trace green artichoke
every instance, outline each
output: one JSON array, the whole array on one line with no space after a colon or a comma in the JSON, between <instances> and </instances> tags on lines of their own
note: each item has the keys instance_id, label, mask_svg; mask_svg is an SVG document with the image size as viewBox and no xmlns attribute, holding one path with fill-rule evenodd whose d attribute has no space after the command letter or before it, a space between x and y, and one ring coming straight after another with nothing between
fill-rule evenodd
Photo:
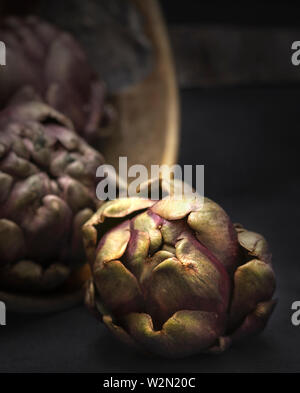
<instances>
[{"instance_id":1,"label":"green artichoke","mask_svg":"<svg viewBox=\"0 0 300 393\"><path fill-rule=\"evenodd\" d=\"M170 196L159 201L140 198L126 198L104 203L88 222L83 227L84 241L92 272L92 280L87 284L86 304L104 323L117 338L134 347L166 357L182 357L201 352L218 353L224 351L233 342L260 331L264 328L277 302L271 299L275 289L275 277L271 265L271 258L266 241L261 235L233 225L228 216L220 206L205 197L203 205L198 198L185 198L179 201Z\"/></svg>"},{"instance_id":2,"label":"green artichoke","mask_svg":"<svg viewBox=\"0 0 300 393\"><path fill-rule=\"evenodd\" d=\"M85 262L84 251L81 233L81 226L93 213L99 205L95 195L96 168L104 162L102 156L92 148L73 131L72 123L62 114L40 102L29 102L9 107L0 113L0 285L1 289L32 291L52 290L63 284L73 270Z\"/></svg>"},{"instance_id":3,"label":"green artichoke","mask_svg":"<svg viewBox=\"0 0 300 393\"><path fill-rule=\"evenodd\" d=\"M99 81L89 64L85 54L81 47L71 35L36 17L30 16L25 18L17 17L8 17L3 19L0 24L0 36L7 48L7 65L0 68L0 83L1 87L0 98L0 105L2 109L16 93L22 94L26 100L34 94L38 94L45 102L71 119L77 131L86 139L90 140L95 138L99 133L99 127L107 123L111 112L111 107L105 105L105 88L103 83Z\"/></svg>"}]
</instances>

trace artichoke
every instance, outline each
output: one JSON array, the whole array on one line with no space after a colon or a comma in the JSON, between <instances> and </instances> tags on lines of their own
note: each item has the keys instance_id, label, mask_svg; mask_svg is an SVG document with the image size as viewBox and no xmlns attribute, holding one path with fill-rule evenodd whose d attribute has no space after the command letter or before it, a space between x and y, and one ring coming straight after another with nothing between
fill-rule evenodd
<instances>
[{"instance_id":1,"label":"artichoke","mask_svg":"<svg viewBox=\"0 0 300 393\"><path fill-rule=\"evenodd\" d=\"M200 352L219 353L228 348L231 343L262 330L265 326L277 302L271 298L275 289L275 277L271 265L271 258L266 241L261 235L247 230L238 225L234 226L225 212L217 203L205 198L203 204L199 198L185 197L181 201L169 196L159 201L154 201L144 198L124 198L104 203L83 227L85 248L92 272L92 278L87 285L86 304L118 339L136 348L166 357L183 357Z\"/></svg>"},{"instance_id":2,"label":"artichoke","mask_svg":"<svg viewBox=\"0 0 300 393\"><path fill-rule=\"evenodd\" d=\"M0 113L0 285L2 289L29 291L50 291L63 284L73 270L85 261L81 230L83 224L93 213L99 205L95 195L96 168L104 162L102 156L92 148L73 131L72 123L63 115L42 102L29 102L10 106Z\"/></svg>"},{"instance_id":3,"label":"artichoke","mask_svg":"<svg viewBox=\"0 0 300 393\"><path fill-rule=\"evenodd\" d=\"M105 106L105 91L104 84L98 80L95 74L89 65L85 54L81 47L71 35L36 17L30 16L25 18L9 17L2 20L0 27L0 39L5 42L7 49L7 66L0 69L0 83L1 87L0 98L0 105L2 109L16 93L22 91L25 99L32 98L33 91L41 97L43 101L67 116L72 120L77 131L88 140L95 138L98 134L100 126L106 124L112 110L110 106Z\"/></svg>"}]
</instances>

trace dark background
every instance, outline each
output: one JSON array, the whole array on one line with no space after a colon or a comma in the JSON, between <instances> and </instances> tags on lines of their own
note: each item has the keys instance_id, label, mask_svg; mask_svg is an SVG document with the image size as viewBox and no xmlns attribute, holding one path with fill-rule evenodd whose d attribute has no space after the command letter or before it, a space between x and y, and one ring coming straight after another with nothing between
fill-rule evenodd
<instances>
[{"instance_id":1,"label":"dark background","mask_svg":"<svg viewBox=\"0 0 300 393\"><path fill-rule=\"evenodd\" d=\"M235 1L220 2L216 0L204 1L186 0L183 4L182 0L159 0L167 21L170 24L180 24L184 23L199 24L221 24L263 26L299 26L299 13L300 5L296 2L289 0L276 0L271 2L267 0L244 0L242 5Z\"/></svg>"},{"instance_id":2,"label":"dark background","mask_svg":"<svg viewBox=\"0 0 300 393\"><path fill-rule=\"evenodd\" d=\"M205 194L220 203L227 211L235 222L241 222L246 227L261 233L267 238L273 253L273 263L278 282L276 296L279 302L267 328L263 334L234 347L220 356L199 355L187 359L174 361L144 357L129 350L114 339L104 327L100 324L81 306L63 313L41 317L34 317L8 314L6 327L1 329L0 344L0 371L5 372L173 372L300 372L300 327L294 327L291 322L291 304L300 298L299 237L299 149L299 116L300 86L288 87L283 86L234 88L180 89L182 118L179 164L205 164ZM298 25L299 9L289 3L245 2L241 8L228 2L222 7L212 1L206 4L193 1L180 2L162 1L164 12L170 25L185 23L271 24Z\"/></svg>"}]
</instances>

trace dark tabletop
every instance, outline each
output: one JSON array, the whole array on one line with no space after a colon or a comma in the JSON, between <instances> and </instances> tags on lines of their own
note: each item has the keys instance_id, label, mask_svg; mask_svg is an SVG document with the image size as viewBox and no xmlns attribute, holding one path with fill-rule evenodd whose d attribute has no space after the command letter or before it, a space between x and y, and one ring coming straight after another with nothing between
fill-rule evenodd
<instances>
[{"instance_id":1,"label":"dark tabletop","mask_svg":"<svg viewBox=\"0 0 300 393\"><path fill-rule=\"evenodd\" d=\"M182 124L180 155L180 164L205 164L205 194L220 203L227 211L235 222L241 222L245 227L263 233L269 242L273 253L273 262L278 282L276 296L279 302L267 328L261 335L232 348L220 356L197 355L187 359L173 361L154 358L146 358L129 350L114 339L105 328L82 307L52 315L37 317L7 314L7 326L1 327L0 340L0 372L200 372L300 372L300 327L294 327L291 322L291 304L300 298L299 235L299 167L298 163L299 149L299 115L300 89L270 88L245 88L237 89L181 90Z\"/></svg>"}]
</instances>

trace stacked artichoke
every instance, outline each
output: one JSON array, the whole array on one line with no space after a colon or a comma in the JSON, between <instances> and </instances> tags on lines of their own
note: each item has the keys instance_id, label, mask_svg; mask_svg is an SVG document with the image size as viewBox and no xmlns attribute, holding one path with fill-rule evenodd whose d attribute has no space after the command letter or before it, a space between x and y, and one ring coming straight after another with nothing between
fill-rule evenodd
<instances>
[{"instance_id":1,"label":"stacked artichoke","mask_svg":"<svg viewBox=\"0 0 300 393\"><path fill-rule=\"evenodd\" d=\"M99 81L89 64L86 55L80 46L71 35L36 17L30 16L25 18L11 17L5 18L0 24L0 36L7 48L7 66L0 69L0 107L6 106L8 101L17 93L26 100L34 95L38 96L52 107L60 111L71 119L77 131L87 140L94 140L99 133L99 128L107 123L110 112L110 107L105 105L105 91L104 84Z\"/></svg>"},{"instance_id":2,"label":"stacked artichoke","mask_svg":"<svg viewBox=\"0 0 300 393\"><path fill-rule=\"evenodd\" d=\"M224 351L232 342L261 331L272 313L275 303L272 297L275 287L275 278L271 265L271 257L265 239L260 235L233 225L224 210L211 200L205 198L203 206L199 198L184 198L178 201L170 196L157 202L140 198L126 198L104 203L83 228L85 245L93 276L88 286L86 297L86 303L93 313L98 316L117 338L130 345L162 356L180 357L202 352L218 353Z\"/></svg>"},{"instance_id":3,"label":"stacked artichoke","mask_svg":"<svg viewBox=\"0 0 300 393\"><path fill-rule=\"evenodd\" d=\"M105 120L105 89L92 70L82 49L72 36L35 17L18 18L12 17L1 20L0 35L7 48L7 65L0 70L0 162L0 290L39 292L55 290L64 284L72 272L85 262L85 258L80 228L99 206L95 193L97 167L103 163L103 156L87 144L78 134L89 140L97 137L99 129Z\"/></svg>"},{"instance_id":4,"label":"stacked artichoke","mask_svg":"<svg viewBox=\"0 0 300 393\"><path fill-rule=\"evenodd\" d=\"M0 267L0 284L1 288L35 291L54 289L63 283L74 268L85 261L81 237L81 226L90 217L97 206L95 191L95 178L96 168L104 162L102 156L92 148L73 131L71 122L63 115L45 104L38 102L28 102L6 108L0 115Z\"/></svg>"}]
</instances>

